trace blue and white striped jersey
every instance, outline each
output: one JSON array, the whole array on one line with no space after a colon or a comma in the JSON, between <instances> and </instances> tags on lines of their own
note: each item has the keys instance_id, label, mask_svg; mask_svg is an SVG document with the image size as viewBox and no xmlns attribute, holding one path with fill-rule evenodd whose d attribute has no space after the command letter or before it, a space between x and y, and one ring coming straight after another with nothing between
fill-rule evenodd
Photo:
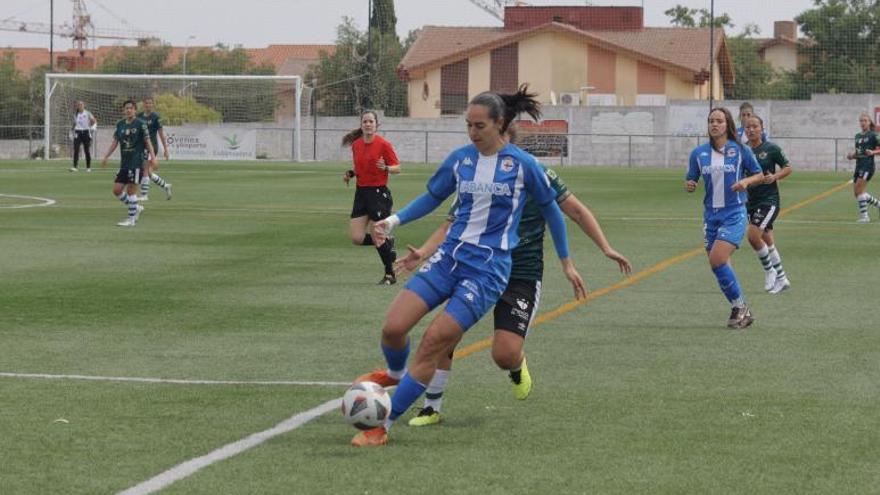
<instances>
[{"instance_id":1,"label":"blue and white striped jersey","mask_svg":"<svg viewBox=\"0 0 880 495\"><path fill-rule=\"evenodd\" d=\"M447 239L508 251L516 247L519 240L517 232L527 193L539 206L545 206L555 201L556 194L547 176L533 157L515 145L507 144L495 156L482 156L472 143L454 151L444 160L426 186L431 196L444 199L456 191L459 205L455 215L455 220L447 235Z\"/></svg>"},{"instance_id":2,"label":"blue and white striped jersey","mask_svg":"<svg viewBox=\"0 0 880 495\"><path fill-rule=\"evenodd\" d=\"M731 189L732 185L744 177L743 171L747 170L749 175L763 172L750 147L729 141L724 146L723 152L719 152L712 147L711 142L702 144L694 149L690 156L688 172L686 176L687 180L699 181L700 175L704 177L706 194L704 200L705 208L723 208L731 206L744 205L747 201L747 192L736 192Z\"/></svg>"}]
</instances>

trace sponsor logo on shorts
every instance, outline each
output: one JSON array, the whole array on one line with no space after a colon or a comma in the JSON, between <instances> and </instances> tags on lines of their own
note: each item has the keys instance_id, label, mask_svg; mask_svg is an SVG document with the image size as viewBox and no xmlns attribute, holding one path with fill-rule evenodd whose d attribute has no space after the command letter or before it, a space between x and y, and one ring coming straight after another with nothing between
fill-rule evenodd
<instances>
[{"instance_id":1,"label":"sponsor logo on shorts","mask_svg":"<svg viewBox=\"0 0 880 495\"><path fill-rule=\"evenodd\" d=\"M525 310L528 308L529 304L530 303L526 300L518 298L516 302L520 309Z\"/></svg>"},{"instance_id":2,"label":"sponsor logo on shorts","mask_svg":"<svg viewBox=\"0 0 880 495\"><path fill-rule=\"evenodd\" d=\"M464 297L469 301L473 303L475 299L475 295L473 293L467 292Z\"/></svg>"},{"instance_id":3,"label":"sponsor logo on shorts","mask_svg":"<svg viewBox=\"0 0 880 495\"><path fill-rule=\"evenodd\" d=\"M516 308L512 308L511 311L511 315L512 315L520 319L528 321L530 319L530 315L528 312L520 310Z\"/></svg>"},{"instance_id":4,"label":"sponsor logo on shorts","mask_svg":"<svg viewBox=\"0 0 880 495\"><path fill-rule=\"evenodd\" d=\"M463 287L472 292L478 293L480 292L479 287L477 284L470 280L463 280L461 283L462 287Z\"/></svg>"}]
</instances>

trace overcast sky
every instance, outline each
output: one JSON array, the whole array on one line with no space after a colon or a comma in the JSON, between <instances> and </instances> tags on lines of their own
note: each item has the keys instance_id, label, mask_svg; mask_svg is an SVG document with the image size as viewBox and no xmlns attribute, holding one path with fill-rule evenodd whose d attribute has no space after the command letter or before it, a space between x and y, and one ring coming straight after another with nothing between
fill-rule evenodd
<instances>
[{"instance_id":1,"label":"overcast sky","mask_svg":"<svg viewBox=\"0 0 880 495\"><path fill-rule=\"evenodd\" d=\"M261 47L275 43L322 44L334 42L337 28L343 16L353 17L361 28L367 24L367 0L148 0L137 2L129 0L85 0L96 28L152 31L165 41L183 47L191 35L190 46L209 46L220 42L248 47ZM398 34L402 39L411 30L427 24L444 25L500 26L501 22L466 0L395 0ZM812 0L715 0L716 13L729 13L736 26L731 34L737 34L746 23L756 23L762 28L762 36L772 36L772 23L776 20L789 20L812 6ZM644 5L646 26L668 26L668 18L662 13L678 3L693 8L709 8L709 0L592 0L592 5ZM0 0L0 20L36 21L48 23L50 0ZM0 31L0 46L48 46L48 36ZM68 0L55 0L55 24L69 23L72 16L72 2ZM547 0L530 0L529 5L585 5L585 1ZM55 47L65 49L71 47L69 39L56 38ZM99 40L98 44L119 44L111 40Z\"/></svg>"}]
</instances>

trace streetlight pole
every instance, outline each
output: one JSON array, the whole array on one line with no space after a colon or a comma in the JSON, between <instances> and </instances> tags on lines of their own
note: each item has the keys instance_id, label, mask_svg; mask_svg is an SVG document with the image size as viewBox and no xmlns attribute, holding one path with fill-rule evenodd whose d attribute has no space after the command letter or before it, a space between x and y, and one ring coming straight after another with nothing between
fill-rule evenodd
<instances>
[{"instance_id":1,"label":"streetlight pole","mask_svg":"<svg viewBox=\"0 0 880 495\"><path fill-rule=\"evenodd\" d=\"M182 69L183 75L187 75L187 54L190 40L196 39L194 35L189 35L185 42L185 46L182 59Z\"/></svg>"},{"instance_id":2,"label":"streetlight pole","mask_svg":"<svg viewBox=\"0 0 880 495\"><path fill-rule=\"evenodd\" d=\"M50 43L49 52L50 56L49 65L49 72L52 72L54 69L54 0L50 0Z\"/></svg>"},{"instance_id":3,"label":"streetlight pole","mask_svg":"<svg viewBox=\"0 0 880 495\"><path fill-rule=\"evenodd\" d=\"M714 67L715 61L714 44L715 46L714 33L715 26L714 17L714 0L711 0L710 7L710 58L709 75L710 79L709 84L709 110L712 110L714 102Z\"/></svg>"}]
</instances>

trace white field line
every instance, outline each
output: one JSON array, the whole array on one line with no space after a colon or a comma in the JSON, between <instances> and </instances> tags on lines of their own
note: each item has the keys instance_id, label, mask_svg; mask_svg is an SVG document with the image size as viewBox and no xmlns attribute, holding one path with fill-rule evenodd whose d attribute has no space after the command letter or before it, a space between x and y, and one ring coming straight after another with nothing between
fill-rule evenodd
<instances>
[{"instance_id":1,"label":"white field line","mask_svg":"<svg viewBox=\"0 0 880 495\"><path fill-rule=\"evenodd\" d=\"M296 414L271 428L251 435L243 439L225 445L203 456L195 458L175 466L145 481L123 491L118 495L144 495L156 492L174 483L191 475L207 466L239 454L263 443L272 438L289 432L335 409L339 409L342 400L337 398L326 402L316 407L301 413Z\"/></svg>"},{"instance_id":2,"label":"white field line","mask_svg":"<svg viewBox=\"0 0 880 495\"><path fill-rule=\"evenodd\" d=\"M231 380L174 379L146 377L121 377L66 374L20 373L10 372L0 372L0 378L42 379L124 382L194 385L239 385L286 386L349 386L352 382L318 381L287 381L283 380L273 381L267 380L261 381Z\"/></svg>"},{"instance_id":3,"label":"white field line","mask_svg":"<svg viewBox=\"0 0 880 495\"><path fill-rule=\"evenodd\" d=\"M6 194L0 194L0 197L41 201L41 203L28 204L20 205L0 206L0 208L5 209L16 209L38 207L50 206L56 203L56 201L52 199L33 196L16 195Z\"/></svg>"}]
</instances>

